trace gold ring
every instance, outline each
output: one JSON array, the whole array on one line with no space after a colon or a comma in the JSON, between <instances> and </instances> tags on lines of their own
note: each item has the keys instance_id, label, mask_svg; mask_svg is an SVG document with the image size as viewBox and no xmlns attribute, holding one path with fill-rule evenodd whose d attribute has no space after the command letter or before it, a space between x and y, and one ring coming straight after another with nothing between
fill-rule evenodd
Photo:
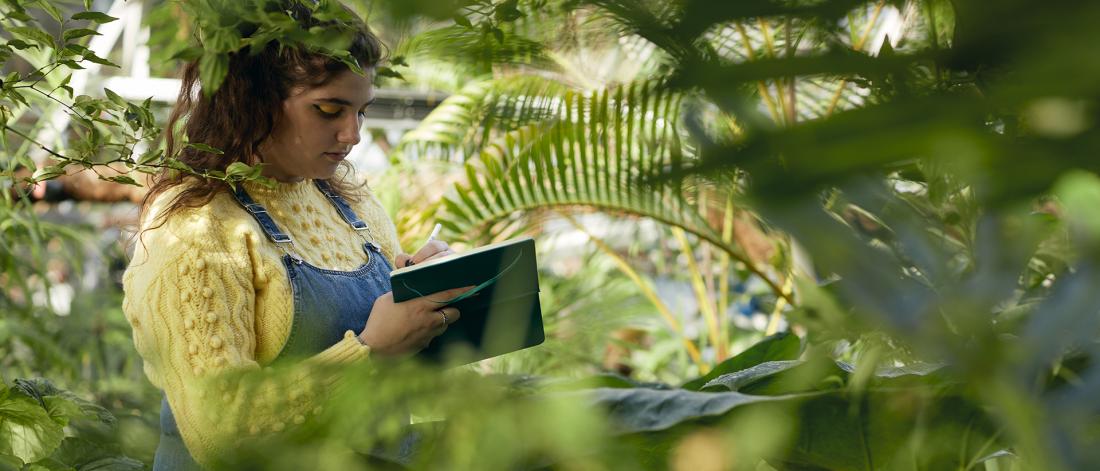
<instances>
[{"instance_id":1,"label":"gold ring","mask_svg":"<svg viewBox=\"0 0 1100 471\"><path fill-rule=\"evenodd\" d=\"M449 324L445 311L446 307L441 309L437 310L441 315L443 319L444 325L445 326Z\"/></svg>"}]
</instances>

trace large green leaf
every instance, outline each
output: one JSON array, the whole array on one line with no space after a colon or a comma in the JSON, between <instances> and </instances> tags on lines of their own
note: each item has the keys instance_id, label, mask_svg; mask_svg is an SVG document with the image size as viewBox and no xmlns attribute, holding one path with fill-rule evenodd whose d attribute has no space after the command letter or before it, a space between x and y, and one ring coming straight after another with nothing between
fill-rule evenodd
<instances>
[{"instance_id":1,"label":"large green leaf","mask_svg":"<svg viewBox=\"0 0 1100 471\"><path fill-rule=\"evenodd\" d=\"M54 421L44 408L32 398L19 394L13 394L10 389L0 394L0 453L14 456L28 463L32 463L48 456L58 448L63 438L63 426Z\"/></svg>"},{"instance_id":2,"label":"large green leaf","mask_svg":"<svg viewBox=\"0 0 1100 471\"><path fill-rule=\"evenodd\" d=\"M722 375L709 381L698 389L705 390L718 390L737 391L741 388L752 384L765 378L773 376L803 363L797 360L788 360L784 361L769 361L758 364L745 369Z\"/></svg>"},{"instance_id":3,"label":"large green leaf","mask_svg":"<svg viewBox=\"0 0 1100 471\"><path fill-rule=\"evenodd\" d=\"M840 391L779 396L754 396L734 392L710 393L676 390L602 388L583 393L586 398L607 413L617 433L624 435L643 434L651 436L665 434L682 435L698 425L719 426L762 416L758 414L741 415L740 411L758 410L768 417L782 418L793 431L768 460L796 469L859 470L895 469L900 465L916 465L916 469L955 469L963 467L996 450L995 430L980 410L954 396L939 396L931 389L869 390L859 395L850 395ZM913 423L922 423L922 429L913 428Z\"/></svg>"},{"instance_id":4,"label":"large green leaf","mask_svg":"<svg viewBox=\"0 0 1100 471\"><path fill-rule=\"evenodd\" d=\"M801 342L798 336L784 332L766 338L737 355L719 364L704 376L686 382L682 387L689 390L700 390L708 383L722 376L754 367L763 363L797 359L801 351Z\"/></svg>"}]
</instances>

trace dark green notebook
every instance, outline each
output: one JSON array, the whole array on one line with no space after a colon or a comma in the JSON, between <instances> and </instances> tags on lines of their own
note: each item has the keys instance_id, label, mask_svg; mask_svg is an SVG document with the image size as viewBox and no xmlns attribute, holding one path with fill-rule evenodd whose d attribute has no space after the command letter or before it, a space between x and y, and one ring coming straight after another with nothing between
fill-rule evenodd
<instances>
[{"instance_id":1,"label":"dark green notebook","mask_svg":"<svg viewBox=\"0 0 1100 471\"><path fill-rule=\"evenodd\" d=\"M545 339L541 311L534 241L529 236L485 246L447 258L395 270L390 274L395 302L401 302L443 290L468 286L478 286L474 290L457 298L448 304L460 310L462 318L449 326L445 333L435 338L427 348L420 353L421 358L437 363L460 364L472 362L541 344Z\"/></svg>"}]
</instances>

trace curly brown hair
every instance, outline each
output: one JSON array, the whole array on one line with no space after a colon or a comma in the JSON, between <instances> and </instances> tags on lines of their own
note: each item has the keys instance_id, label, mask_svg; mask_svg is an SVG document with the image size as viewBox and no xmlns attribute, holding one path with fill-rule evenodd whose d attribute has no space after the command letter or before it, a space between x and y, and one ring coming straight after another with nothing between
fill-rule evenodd
<instances>
[{"instance_id":1,"label":"curly brown hair","mask_svg":"<svg viewBox=\"0 0 1100 471\"><path fill-rule=\"evenodd\" d=\"M349 70L348 65L332 56L312 51L303 46L289 46L278 41L271 41L255 52L248 46L230 54L227 75L218 89L209 96L201 91L199 60L192 61L185 66L178 100L170 116L165 133L166 155L175 157L198 172L223 171L235 161L254 166L261 162L258 148L270 135L282 116L282 103L295 88L323 86L340 73ZM183 185L158 218L162 223L171 215L185 208L195 208L209 203L218 192L230 190L230 186L221 180L201 178L189 173L167 169L152 177L150 188L141 205L141 221L153 201L168 190ZM384 58L384 46L357 15L344 7L352 21L320 20L314 17L310 9L292 0L284 9L302 29L338 27L351 33L351 40L348 52L366 74L370 74ZM342 196L355 201L356 184L347 176L355 174L353 168L345 161L342 174L329 180L330 186ZM206 144L222 151L218 154L182 145L175 134L180 120L189 142ZM242 31L242 36L247 37L250 31Z\"/></svg>"}]
</instances>

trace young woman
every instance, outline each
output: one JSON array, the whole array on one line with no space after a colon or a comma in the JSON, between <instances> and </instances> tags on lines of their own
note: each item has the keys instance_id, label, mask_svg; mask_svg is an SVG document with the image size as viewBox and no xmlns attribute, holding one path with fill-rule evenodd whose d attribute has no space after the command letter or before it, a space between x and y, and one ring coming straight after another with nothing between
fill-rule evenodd
<instances>
[{"instance_id":1,"label":"young woman","mask_svg":"<svg viewBox=\"0 0 1100 471\"><path fill-rule=\"evenodd\" d=\"M287 12L305 29L317 26L348 30L353 37L349 53L367 73L361 76L331 57L273 43L256 52L246 48L231 55L226 81L209 97L199 91L197 63L186 67L182 89L168 128L185 118L184 131L190 142L205 144L224 151L219 154L181 146L169 136L167 149L195 170L224 170L233 162L262 166L264 175L276 181L274 189L250 182L235 186L180 174L160 174L146 198L134 254L124 278L124 309L150 381L165 392L161 415L162 434L154 465L157 470L192 469L214 463L242 437L278 432L304 421L318 410L315 396L341 378L316 376L317 364L352 364L376 355L405 355L421 349L460 317L458 310L437 303L461 294L465 289L447 291L395 304L387 277L393 266L452 254L446 243L433 241L412 255L401 254L394 227L376 198L364 186L357 186L345 158L358 141L364 110L372 103L372 72L382 56L382 46L362 21L318 22L304 6L290 6ZM261 367L284 362L293 373L291 379L244 382L245 377L265 378Z\"/></svg>"}]
</instances>

